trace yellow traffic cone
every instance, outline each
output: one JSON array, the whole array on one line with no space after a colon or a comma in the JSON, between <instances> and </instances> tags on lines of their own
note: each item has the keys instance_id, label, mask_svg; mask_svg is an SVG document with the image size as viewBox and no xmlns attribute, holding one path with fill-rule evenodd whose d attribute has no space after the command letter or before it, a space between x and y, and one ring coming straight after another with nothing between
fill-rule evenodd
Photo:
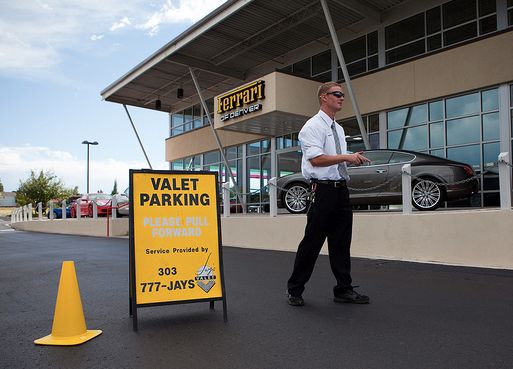
<instances>
[{"instance_id":1,"label":"yellow traffic cone","mask_svg":"<svg viewBox=\"0 0 513 369\"><path fill-rule=\"evenodd\" d=\"M64 261L62 267L56 304L52 329L51 334L34 341L35 344L46 345L63 345L68 346L81 344L101 334L102 330L87 330L81 301L80 294L73 261Z\"/></svg>"}]
</instances>

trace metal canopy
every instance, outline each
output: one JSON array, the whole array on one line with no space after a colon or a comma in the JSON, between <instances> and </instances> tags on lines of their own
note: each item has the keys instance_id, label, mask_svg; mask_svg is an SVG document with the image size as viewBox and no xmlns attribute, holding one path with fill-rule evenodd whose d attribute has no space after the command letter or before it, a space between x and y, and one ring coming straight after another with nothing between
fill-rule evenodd
<instances>
[{"instance_id":1,"label":"metal canopy","mask_svg":"<svg viewBox=\"0 0 513 369\"><path fill-rule=\"evenodd\" d=\"M129 72L101 92L102 97L107 101L156 110L155 100L161 100L161 110L165 112L174 112L200 102L189 72L189 67L194 68L205 98L220 94L245 82L286 66L290 58L289 53L306 45L319 42L327 46L330 42L329 32L319 0L229 0L134 68ZM408 0L328 0L334 25L339 31L365 20L379 23L380 15L385 11ZM181 87L184 93L182 98L177 98L177 91Z\"/></svg>"}]
</instances>

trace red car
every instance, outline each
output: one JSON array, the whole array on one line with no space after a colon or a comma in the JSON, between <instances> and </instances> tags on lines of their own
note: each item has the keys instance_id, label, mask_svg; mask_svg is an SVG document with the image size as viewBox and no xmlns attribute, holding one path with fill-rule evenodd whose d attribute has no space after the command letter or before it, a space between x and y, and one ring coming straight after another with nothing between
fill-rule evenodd
<instances>
[{"instance_id":1,"label":"red car","mask_svg":"<svg viewBox=\"0 0 513 369\"><path fill-rule=\"evenodd\" d=\"M93 200L97 205L97 212L98 216L106 216L111 214L111 200L112 196L108 194L100 193L93 193L84 195L76 201L80 201L80 213L81 217L87 216L93 218ZM71 214L72 218L76 218L76 202L74 202L71 210Z\"/></svg>"}]
</instances>

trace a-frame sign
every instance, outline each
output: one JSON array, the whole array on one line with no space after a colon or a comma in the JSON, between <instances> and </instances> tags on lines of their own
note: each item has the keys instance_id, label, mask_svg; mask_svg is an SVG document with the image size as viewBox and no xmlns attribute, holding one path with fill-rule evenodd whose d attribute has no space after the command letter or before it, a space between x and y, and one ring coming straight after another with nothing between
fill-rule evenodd
<instances>
[{"instance_id":1,"label":"a-frame sign","mask_svg":"<svg viewBox=\"0 0 513 369\"><path fill-rule=\"evenodd\" d=\"M218 181L217 172L197 171L176 171L130 170L130 217L129 221L130 261L130 314L133 318L133 328L135 332L138 328L137 309L141 307L198 302L210 302L210 308L214 309L214 301L219 300L223 301L223 318L227 320L226 296L224 283L222 251L220 213L218 199Z\"/></svg>"}]
</instances>

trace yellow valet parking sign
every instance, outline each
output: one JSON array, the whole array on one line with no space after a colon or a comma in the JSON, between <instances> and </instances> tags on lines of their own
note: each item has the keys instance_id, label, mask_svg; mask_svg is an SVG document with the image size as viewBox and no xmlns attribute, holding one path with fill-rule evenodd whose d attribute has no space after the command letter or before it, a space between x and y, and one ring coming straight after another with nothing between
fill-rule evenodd
<instances>
[{"instance_id":1,"label":"yellow valet parking sign","mask_svg":"<svg viewBox=\"0 0 513 369\"><path fill-rule=\"evenodd\" d=\"M214 300L222 300L225 321L226 313L221 247L221 233L219 215L217 182L217 172L208 172L130 170L130 308L134 321L134 330L137 330L137 307L166 304L209 301L212 309Z\"/></svg>"}]
</instances>

